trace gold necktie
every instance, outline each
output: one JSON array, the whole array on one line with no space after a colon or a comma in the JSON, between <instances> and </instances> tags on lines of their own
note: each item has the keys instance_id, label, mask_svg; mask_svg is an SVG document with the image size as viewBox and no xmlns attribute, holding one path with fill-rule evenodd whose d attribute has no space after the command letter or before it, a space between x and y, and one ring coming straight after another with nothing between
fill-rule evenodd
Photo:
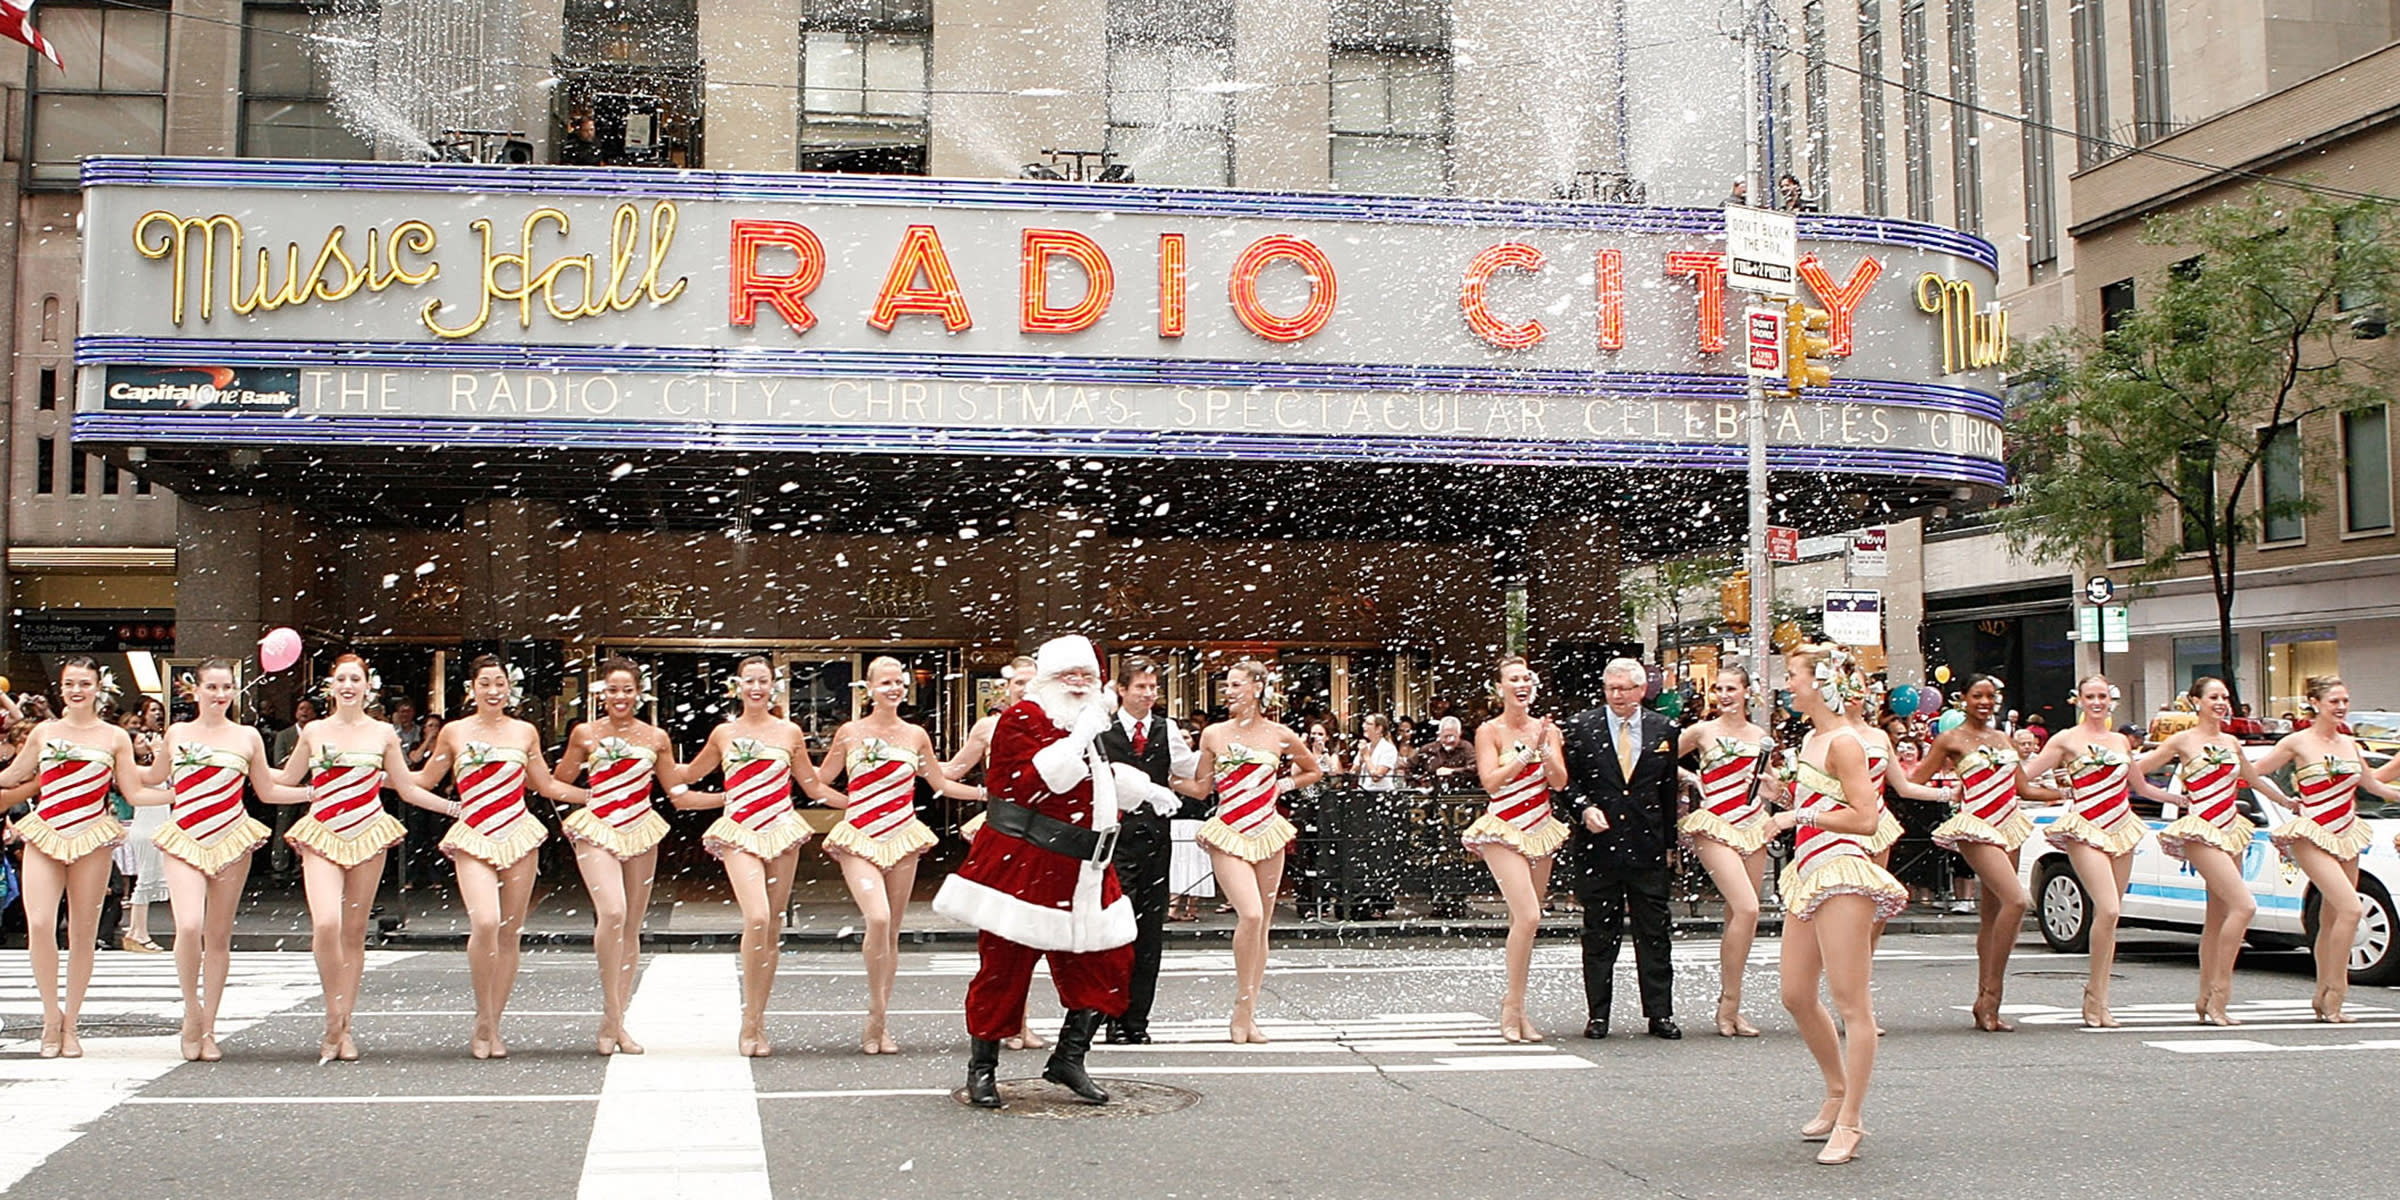
<instances>
[{"instance_id":1,"label":"gold necktie","mask_svg":"<svg viewBox=\"0 0 2400 1200\"><path fill-rule=\"evenodd\" d=\"M1629 778L1633 767L1634 753L1631 737L1625 723L1618 721L1615 742L1615 749L1621 774Z\"/></svg>"}]
</instances>

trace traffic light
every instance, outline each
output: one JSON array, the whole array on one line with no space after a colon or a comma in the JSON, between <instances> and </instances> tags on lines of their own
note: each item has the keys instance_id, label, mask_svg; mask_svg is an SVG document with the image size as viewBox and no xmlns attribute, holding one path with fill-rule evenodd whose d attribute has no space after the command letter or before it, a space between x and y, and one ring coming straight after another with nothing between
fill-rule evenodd
<instances>
[{"instance_id":1,"label":"traffic light","mask_svg":"<svg viewBox=\"0 0 2400 1200\"><path fill-rule=\"evenodd\" d=\"M1741 569L1720 584L1721 623L1730 629L1745 629L1749 628L1751 599L1749 571Z\"/></svg>"},{"instance_id":2,"label":"traffic light","mask_svg":"<svg viewBox=\"0 0 2400 1200\"><path fill-rule=\"evenodd\" d=\"M1785 325L1785 359L1788 393L1796 399L1806 388L1821 387L1831 382L1832 375L1831 342L1829 333L1831 317L1827 311L1807 306L1796 300L1787 305Z\"/></svg>"}]
</instances>

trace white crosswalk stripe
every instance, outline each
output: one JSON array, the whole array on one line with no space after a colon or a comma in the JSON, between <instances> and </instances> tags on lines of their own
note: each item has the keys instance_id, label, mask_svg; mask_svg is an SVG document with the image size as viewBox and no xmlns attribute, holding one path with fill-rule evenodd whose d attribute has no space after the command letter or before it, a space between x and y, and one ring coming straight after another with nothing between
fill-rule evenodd
<instances>
[{"instance_id":1,"label":"white crosswalk stripe","mask_svg":"<svg viewBox=\"0 0 2400 1200\"><path fill-rule=\"evenodd\" d=\"M26 952L0 952L0 1016L6 1031L0 1035L0 1126L9 1132L0 1142L0 1192L77 1139L91 1123L182 1062L176 1032L184 1010L172 956L113 953L99 956L82 1013L84 1059L36 1058L42 1011ZM320 991L312 957L273 952L235 955L217 1027L220 1042L232 1042L258 1020L319 998ZM95 1036L113 1023L137 1023L164 1031L128 1036ZM369 952L368 970L412 956L409 952Z\"/></svg>"}]
</instances>

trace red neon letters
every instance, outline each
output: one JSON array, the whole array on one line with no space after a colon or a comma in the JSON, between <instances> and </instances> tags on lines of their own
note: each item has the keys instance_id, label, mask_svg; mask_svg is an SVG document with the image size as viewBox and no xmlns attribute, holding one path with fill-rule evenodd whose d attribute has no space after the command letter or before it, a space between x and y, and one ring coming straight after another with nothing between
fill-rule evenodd
<instances>
[{"instance_id":1,"label":"red neon letters","mask_svg":"<svg viewBox=\"0 0 2400 1200\"><path fill-rule=\"evenodd\" d=\"M1086 234L1062 230L1030 229L1023 232L1021 243L1020 327L1024 332L1062 334L1082 331L1097 323L1113 299L1115 283L1113 267L1101 247ZM1066 258L1081 267L1087 285L1080 301L1068 307L1053 307L1048 294L1049 264L1053 258Z\"/></svg>"},{"instance_id":2,"label":"red neon letters","mask_svg":"<svg viewBox=\"0 0 2400 1200\"><path fill-rule=\"evenodd\" d=\"M1688 277L1695 279L1698 296L1698 319L1697 348L1702 353L1720 353L1726 346L1724 295L1727 272L1724 253L1720 252L1675 251L1667 254L1666 273L1671 276Z\"/></svg>"},{"instance_id":3,"label":"red neon letters","mask_svg":"<svg viewBox=\"0 0 2400 1200\"><path fill-rule=\"evenodd\" d=\"M1834 286L1830 274L1815 254L1803 255L1797 266L1798 273L1816 295L1830 316L1828 336L1831 354L1846 357L1853 353L1855 317L1858 306L1883 271L1883 263L1871 256L1864 257L1843 285Z\"/></svg>"},{"instance_id":4,"label":"red neon letters","mask_svg":"<svg viewBox=\"0 0 2400 1200\"><path fill-rule=\"evenodd\" d=\"M1487 247L1471 261L1465 272L1460 291L1460 306L1469 328L1486 343L1501 349L1525 349L1539 344L1546 335L1546 328L1538 318L1514 324L1503 322L1493 315L1487 306L1487 289L1492 276L1501 270L1515 270L1538 274L1546 264L1546 258L1538 248L1522 243L1509 242Z\"/></svg>"},{"instance_id":5,"label":"red neon letters","mask_svg":"<svg viewBox=\"0 0 2400 1200\"><path fill-rule=\"evenodd\" d=\"M729 322L735 326L753 326L759 301L767 300L796 332L805 332L817 322L804 299L823 279L826 256L821 242L809 227L796 222L765 220L737 220L732 223L730 301ZM785 246L796 252L799 262L794 274L779 276L761 274L758 269L759 248L769 245Z\"/></svg>"},{"instance_id":6,"label":"red neon letters","mask_svg":"<svg viewBox=\"0 0 2400 1200\"><path fill-rule=\"evenodd\" d=\"M911 225L904 236L868 320L875 328L891 331L900 313L921 313L941 316L946 330L959 333L973 326L967 306L937 231L930 225ZM916 286L920 274L926 285Z\"/></svg>"},{"instance_id":7,"label":"red neon letters","mask_svg":"<svg viewBox=\"0 0 2400 1200\"><path fill-rule=\"evenodd\" d=\"M1313 243L1286 235L1272 235L1255 241L1236 259L1229 281L1230 299L1237 318L1254 333L1275 342L1300 342L1322 329L1334 311L1337 295L1336 276L1330 259ZM1267 265L1279 259L1292 259L1307 271L1310 284L1309 300L1299 313L1286 319L1267 311L1257 296L1257 280Z\"/></svg>"}]
</instances>

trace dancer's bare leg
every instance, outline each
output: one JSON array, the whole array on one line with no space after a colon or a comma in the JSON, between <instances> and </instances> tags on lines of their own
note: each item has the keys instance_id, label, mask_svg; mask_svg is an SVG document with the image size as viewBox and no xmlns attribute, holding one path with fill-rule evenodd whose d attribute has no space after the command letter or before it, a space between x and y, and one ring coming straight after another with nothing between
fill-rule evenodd
<instances>
[{"instance_id":1,"label":"dancer's bare leg","mask_svg":"<svg viewBox=\"0 0 2400 1200\"><path fill-rule=\"evenodd\" d=\"M2065 840L2066 853L2080 881L2090 910L2087 915L2089 976L2084 995L2082 1017L2085 1027L2106 1028L2119 1026L2110 1011L2109 995L2122 903L2132 867L2132 855L2112 856L2088 844Z\"/></svg>"},{"instance_id":2,"label":"dancer's bare leg","mask_svg":"<svg viewBox=\"0 0 2400 1200\"><path fill-rule=\"evenodd\" d=\"M1956 849L1971 867L1978 883L1977 992L1972 1014L1978 1028L1991 1032L2011 1032L2015 1027L1999 1017L2009 956L2021 933L2029 901L2016 873L2016 854L1989 843L1961 842Z\"/></svg>"}]
</instances>

